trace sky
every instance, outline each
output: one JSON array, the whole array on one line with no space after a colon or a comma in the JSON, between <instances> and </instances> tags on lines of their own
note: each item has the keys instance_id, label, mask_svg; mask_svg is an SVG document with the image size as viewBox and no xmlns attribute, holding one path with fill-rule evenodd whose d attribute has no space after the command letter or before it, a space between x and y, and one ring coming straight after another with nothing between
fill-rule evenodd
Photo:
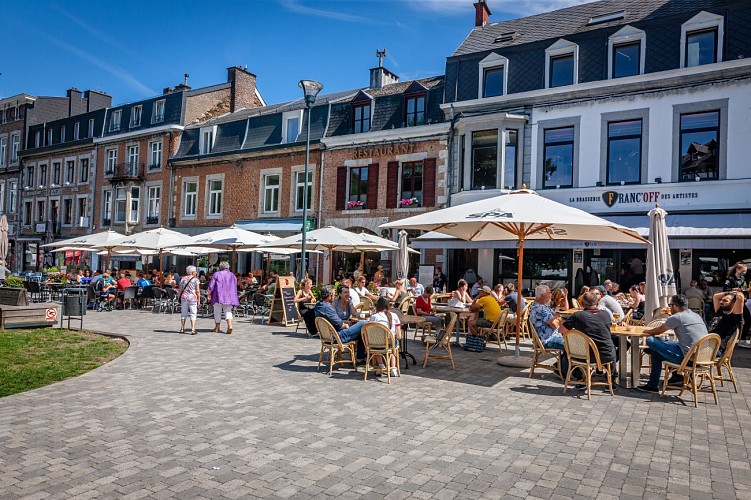
<instances>
[{"instance_id":1,"label":"sky","mask_svg":"<svg viewBox=\"0 0 751 500\"><path fill-rule=\"evenodd\" d=\"M376 49L387 49L384 65L403 81L443 74L446 60L474 27L474 0L289 0L141 1L52 1L4 0L3 28L0 32L0 47L6 48L0 61L0 99L22 93L41 96L64 96L67 88L96 89L112 95L114 105L160 95L163 88L182 83L184 73L189 73L189 85L194 88L226 82L226 67L238 65L246 68L257 76L257 86L267 105L297 99L302 95L297 83L302 79L316 79L324 85L323 94L368 86L369 69L378 65ZM586 2L591 0L488 0L493 22L539 13Z\"/></svg>"}]
</instances>

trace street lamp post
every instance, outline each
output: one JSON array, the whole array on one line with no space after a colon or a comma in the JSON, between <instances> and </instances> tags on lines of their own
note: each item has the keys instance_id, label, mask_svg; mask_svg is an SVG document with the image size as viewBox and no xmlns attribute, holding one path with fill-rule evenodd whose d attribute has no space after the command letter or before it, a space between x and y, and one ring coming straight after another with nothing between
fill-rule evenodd
<instances>
[{"instance_id":1,"label":"street lamp post","mask_svg":"<svg viewBox=\"0 0 751 500\"><path fill-rule=\"evenodd\" d=\"M307 222L308 188L308 180L310 152L310 132L311 110L318 94L323 87L321 83L311 80L301 80L298 86L304 90L305 106L307 117L306 148L303 193L303 220L301 250L301 266L300 279L301 281L307 277L306 260L306 244Z\"/></svg>"}]
</instances>

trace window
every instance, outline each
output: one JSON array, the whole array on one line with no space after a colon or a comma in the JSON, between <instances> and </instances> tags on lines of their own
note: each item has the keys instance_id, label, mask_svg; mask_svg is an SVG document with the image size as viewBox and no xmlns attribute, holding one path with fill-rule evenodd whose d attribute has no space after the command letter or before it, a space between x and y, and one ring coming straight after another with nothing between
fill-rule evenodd
<instances>
[{"instance_id":1,"label":"window","mask_svg":"<svg viewBox=\"0 0 751 500\"><path fill-rule=\"evenodd\" d=\"M105 190L103 193L103 203L102 207L103 219L103 225L109 225L111 221L112 207L112 190Z\"/></svg>"},{"instance_id":2,"label":"window","mask_svg":"<svg viewBox=\"0 0 751 500\"><path fill-rule=\"evenodd\" d=\"M277 213L279 209L280 179L280 175L276 174L264 175L264 190L263 213Z\"/></svg>"},{"instance_id":3,"label":"window","mask_svg":"<svg viewBox=\"0 0 751 500\"><path fill-rule=\"evenodd\" d=\"M89 159L80 159L80 168L79 173L80 171L79 183L87 183L89 175Z\"/></svg>"},{"instance_id":4,"label":"window","mask_svg":"<svg viewBox=\"0 0 751 500\"><path fill-rule=\"evenodd\" d=\"M641 42L637 42L614 45L612 51L612 66L611 70L612 78L617 78L641 74Z\"/></svg>"},{"instance_id":5,"label":"window","mask_svg":"<svg viewBox=\"0 0 751 500\"><path fill-rule=\"evenodd\" d=\"M50 129L48 130L47 131L47 140L46 144L47 146L52 145L53 141L53 131L54 130Z\"/></svg>"},{"instance_id":6,"label":"window","mask_svg":"<svg viewBox=\"0 0 751 500\"><path fill-rule=\"evenodd\" d=\"M0 138L0 167L4 167L6 165L7 145L8 142L7 137L4 137Z\"/></svg>"},{"instance_id":7,"label":"window","mask_svg":"<svg viewBox=\"0 0 751 500\"><path fill-rule=\"evenodd\" d=\"M8 213L15 213L17 208L17 195L18 185L16 181L9 181L8 186Z\"/></svg>"},{"instance_id":8,"label":"window","mask_svg":"<svg viewBox=\"0 0 751 500\"><path fill-rule=\"evenodd\" d=\"M11 163L18 163L18 155L20 147L20 134L15 134L11 136Z\"/></svg>"},{"instance_id":9,"label":"window","mask_svg":"<svg viewBox=\"0 0 751 500\"><path fill-rule=\"evenodd\" d=\"M35 132L35 147L37 148L42 146L41 141L41 130L40 132L39 130Z\"/></svg>"},{"instance_id":10,"label":"window","mask_svg":"<svg viewBox=\"0 0 751 500\"><path fill-rule=\"evenodd\" d=\"M512 190L516 184L516 171L517 163L518 141L518 130L505 130L505 149L504 172L504 176L501 187L507 187Z\"/></svg>"},{"instance_id":11,"label":"window","mask_svg":"<svg viewBox=\"0 0 751 500\"><path fill-rule=\"evenodd\" d=\"M37 222L44 222L46 219L46 202L44 201L37 201Z\"/></svg>"},{"instance_id":12,"label":"window","mask_svg":"<svg viewBox=\"0 0 751 500\"><path fill-rule=\"evenodd\" d=\"M66 139L66 128L65 126L61 126L60 133L60 143L64 143Z\"/></svg>"},{"instance_id":13,"label":"window","mask_svg":"<svg viewBox=\"0 0 751 500\"><path fill-rule=\"evenodd\" d=\"M127 195L126 188L117 188L116 192L115 207L115 223L124 223L126 219Z\"/></svg>"},{"instance_id":14,"label":"window","mask_svg":"<svg viewBox=\"0 0 751 500\"><path fill-rule=\"evenodd\" d=\"M0 213L4 212L5 211L4 206L5 208L5 183L0 183Z\"/></svg>"},{"instance_id":15,"label":"window","mask_svg":"<svg viewBox=\"0 0 751 500\"><path fill-rule=\"evenodd\" d=\"M294 111L284 112L282 115L282 143L292 143L296 142L299 134L300 134L303 115L303 110L296 110Z\"/></svg>"},{"instance_id":16,"label":"window","mask_svg":"<svg viewBox=\"0 0 751 500\"><path fill-rule=\"evenodd\" d=\"M406 162L402 164L401 193L401 200L409 200L415 198L417 199L417 206L422 205L423 185L423 161L417 161L415 162Z\"/></svg>"},{"instance_id":17,"label":"window","mask_svg":"<svg viewBox=\"0 0 751 500\"><path fill-rule=\"evenodd\" d=\"M153 115L152 119L152 123L160 123L164 121L165 100L159 100L154 103Z\"/></svg>"},{"instance_id":18,"label":"window","mask_svg":"<svg viewBox=\"0 0 751 500\"><path fill-rule=\"evenodd\" d=\"M607 177L607 184L622 184L641 183L642 130L642 120L629 120L608 123Z\"/></svg>"},{"instance_id":19,"label":"window","mask_svg":"<svg viewBox=\"0 0 751 500\"><path fill-rule=\"evenodd\" d=\"M94 120L92 117L88 122L88 133L87 137L91 139L94 135Z\"/></svg>"},{"instance_id":20,"label":"window","mask_svg":"<svg viewBox=\"0 0 751 500\"><path fill-rule=\"evenodd\" d=\"M353 107L354 121L354 133L364 133L370 131L370 123L371 107L369 103L365 105L361 105Z\"/></svg>"},{"instance_id":21,"label":"window","mask_svg":"<svg viewBox=\"0 0 751 500\"><path fill-rule=\"evenodd\" d=\"M107 158L105 174L108 175L114 175L116 167L117 161L117 149L108 149L107 152Z\"/></svg>"},{"instance_id":22,"label":"window","mask_svg":"<svg viewBox=\"0 0 751 500\"><path fill-rule=\"evenodd\" d=\"M61 183L61 163L59 162L54 162L53 164L52 175L52 184L55 185L60 185Z\"/></svg>"},{"instance_id":23,"label":"window","mask_svg":"<svg viewBox=\"0 0 751 500\"><path fill-rule=\"evenodd\" d=\"M478 97L490 97L504 95L507 90L508 64L508 59L492 52L479 63L479 74Z\"/></svg>"},{"instance_id":24,"label":"window","mask_svg":"<svg viewBox=\"0 0 751 500\"><path fill-rule=\"evenodd\" d=\"M349 193L348 200L350 208L357 207L361 207L363 208L367 206L368 169L366 165L362 167L354 167L349 169Z\"/></svg>"},{"instance_id":25,"label":"window","mask_svg":"<svg viewBox=\"0 0 751 500\"><path fill-rule=\"evenodd\" d=\"M215 127L205 128L200 130L200 154L210 154L213 149L215 134Z\"/></svg>"},{"instance_id":26,"label":"window","mask_svg":"<svg viewBox=\"0 0 751 500\"><path fill-rule=\"evenodd\" d=\"M66 185L72 185L75 181L75 161L71 160L66 162L65 181Z\"/></svg>"},{"instance_id":27,"label":"window","mask_svg":"<svg viewBox=\"0 0 751 500\"><path fill-rule=\"evenodd\" d=\"M560 39L552 45L546 49L546 88L552 88L574 84L578 82L578 45L564 39Z\"/></svg>"},{"instance_id":28,"label":"window","mask_svg":"<svg viewBox=\"0 0 751 500\"><path fill-rule=\"evenodd\" d=\"M544 139L543 188L560 187L572 187L573 183L574 139L574 127L564 127L562 128L548 129L544 130Z\"/></svg>"},{"instance_id":29,"label":"window","mask_svg":"<svg viewBox=\"0 0 751 500\"><path fill-rule=\"evenodd\" d=\"M150 158L149 169L157 169L161 168L162 160L162 144L161 140L156 142L152 142L149 144L150 152Z\"/></svg>"},{"instance_id":30,"label":"window","mask_svg":"<svg viewBox=\"0 0 751 500\"><path fill-rule=\"evenodd\" d=\"M139 223L140 199L140 187L136 186L133 186L130 188L131 192L130 207L129 222L135 224Z\"/></svg>"},{"instance_id":31,"label":"window","mask_svg":"<svg viewBox=\"0 0 751 500\"><path fill-rule=\"evenodd\" d=\"M415 126L425 124L425 104L426 98L423 94L419 96L406 97L406 126Z\"/></svg>"},{"instance_id":32,"label":"window","mask_svg":"<svg viewBox=\"0 0 751 500\"><path fill-rule=\"evenodd\" d=\"M41 165L39 168L39 188L41 188L47 185L47 165Z\"/></svg>"},{"instance_id":33,"label":"window","mask_svg":"<svg viewBox=\"0 0 751 500\"><path fill-rule=\"evenodd\" d=\"M133 146L128 146L127 150L128 152L127 171L127 175L137 175L138 163L139 152L139 148L138 144Z\"/></svg>"},{"instance_id":34,"label":"window","mask_svg":"<svg viewBox=\"0 0 751 500\"><path fill-rule=\"evenodd\" d=\"M487 130L485 131L477 131L472 133L472 160L472 167L470 183L471 189L495 189L497 186L497 156L498 130Z\"/></svg>"},{"instance_id":35,"label":"window","mask_svg":"<svg viewBox=\"0 0 751 500\"><path fill-rule=\"evenodd\" d=\"M723 16L702 11L683 24L681 30L680 67L693 67L722 61L724 33L724 20Z\"/></svg>"},{"instance_id":36,"label":"window","mask_svg":"<svg viewBox=\"0 0 751 500\"><path fill-rule=\"evenodd\" d=\"M680 166L679 181L687 181L701 179L719 179L719 165L720 111L711 111L696 113L684 114L680 115L680 149L679 158Z\"/></svg>"},{"instance_id":37,"label":"window","mask_svg":"<svg viewBox=\"0 0 751 500\"><path fill-rule=\"evenodd\" d=\"M313 194L312 187L312 172L308 171L307 182L306 180L304 171L294 172L295 178L295 211L303 211L304 202L303 198L306 190L307 190L307 210L312 210L312 198Z\"/></svg>"},{"instance_id":38,"label":"window","mask_svg":"<svg viewBox=\"0 0 751 500\"><path fill-rule=\"evenodd\" d=\"M159 224L161 192L160 186L149 186L147 192L147 224Z\"/></svg>"},{"instance_id":39,"label":"window","mask_svg":"<svg viewBox=\"0 0 751 500\"><path fill-rule=\"evenodd\" d=\"M131 108L131 116L130 127L136 127L140 126L141 122L142 110L142 105L138 105Z\"/></svg>"},{"instance_id":40,"label":"window","mask_svg":"<svg viewBox=\"0 0 751 500\"><path fill-rule=\"evenodd\" d=\"M59 232L60 228L60 209L59 205L60 199L50 199L50 221L52 225L53 231Z\"/></svg>"},{"instance_id":41,"label":"window","mask_svg":"<svg viewBox=\"0 0 751 500\"><path fill-rule=\"evenodd\" d=\"M197 203L198 185L196 181L185 181L183 185L184 198L183 205L183 215L189 217L196 217Z\"/></svg>"},{"instance_id":42,"label":"window","mask_svg":"<svg viewBox=\"0 0 751 500\"><path fill-rule=\"evenodd\" d=\"M34 187L35 177L34 178L35 170L34 166L28 166L26 169L26 180L25 187L32 188Z\"/></svg>"},{"instance_id":43,"label":"window","mask_svg":"<svg viewBox=\"0 0 751 500\"><path fill-rule=\"evenodd\" d=\"M87 198L82 197L77 199L78 204L77 211L77 222L80 227L88 227Z\"/></svg>"},{"instance_id":44,"label":"window","mask_svg":"<svg viewBox=\"0 0 751 500\"><path fill-rule=\"evenodd\" d=\"M32 202L29 201L24 203L23 224L26 226L30 226L32 222L32 216L33 206Z\"/></svg>"},{"instance_id":45,"label":"window","mask_svg":"<svg viewBox=\"0 0 751 500\"><path fill-rule=\"evenodd\" d=\"M80 123L78 122L77 121L74 125L73 141L74 140L75 141L79 140L80 127Z\"/></svg>"},{"instance_id":46,"label":"window","mask_svg":"<svg viewBox=\"0 0 751 500\"><path fill-rule=\"evenodd\" d=\"M112 112L110 124L110 131L117 131L120 129L122 110L113 110Z\"/></svg>"},{"instance_id":47,"label":"window","mask_svg":"<svg viewBox=\"0 0 751 500\"><path fill-rule=\"evenodd\" d=\"M220 216L222 212L223 181L220 179L208 179L208 216Z\"/></svg>"},{"instance_id":48,"label":"window","mask_svg":"<svg viewBox=\"0 0 751 500\"><path fill-rule=\"evenodd\" d=\"M69 198L63 200L63 225L73 225L73 200Z\"/></svg>"}]
</instances>

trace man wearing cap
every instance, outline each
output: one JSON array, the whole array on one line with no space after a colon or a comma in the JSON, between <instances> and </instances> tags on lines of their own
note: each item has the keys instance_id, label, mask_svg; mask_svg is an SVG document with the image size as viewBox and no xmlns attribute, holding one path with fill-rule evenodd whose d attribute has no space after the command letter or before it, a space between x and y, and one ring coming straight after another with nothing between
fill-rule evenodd
<instances>
[{"instance_id":1,"label":"man wearing cap","mask_svg":"<svg viewBox=\"0 0 751 500\"><path fill-rule=\"evenodd\" d=\"M599 305L601 308L609 310L612 315L619 318L618 322L621 322L625 317L623 309L616 299L612 296L607 294L606 287L601 285L597 287L601 294L602 295L599 301Z\"/></svg>"},{"instance_id":2,"label":"man wearing cap","mask_svg":"<svg viewBox=\"0 0 751 500\"><path fill-rule=\"evenodd\" d=\"M361 359L365 358L365 348L363 342L359 341L361 337L361 330L365 322L359 321L353 324L346 322L341 319L332 305L333 295L329 289L323 288L320 294L320 301L316 302L314 309L316 317L321 317L326 319L334 328L337 332L342 343L346 343L357 339L357 358Z\"/></svg>"},{"instance_id":3,"label":"man wearing cap","mask_svg":"<svg viewBox=\"0 0 751 500\"><path fill-rule=\"evenodd\" d=\"M489 286L485 285L479 289L478 294L470 306L470 311L475 313L469 320L468 325L470 334L474 335L478 335L478 328L490 328L501 313L500 307L497 300L493 295L492 289ZM484 318L479 318L479 312L481 309L484 314Z\"/></svg>"}]
</instances>

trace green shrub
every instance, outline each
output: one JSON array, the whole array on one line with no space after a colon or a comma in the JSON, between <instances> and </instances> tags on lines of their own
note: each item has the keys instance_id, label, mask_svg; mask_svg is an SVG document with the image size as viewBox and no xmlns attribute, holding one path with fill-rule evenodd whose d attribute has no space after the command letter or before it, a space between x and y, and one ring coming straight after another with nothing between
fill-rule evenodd
<instances>
[{"instance_id":1,"label":"green shrub","mask_svg":"<svg viewBox=\"0 0 751 500\"><path fill-rule=\"evenodd\" d=\"M25 280L23 278L16 276L9 276L5 278L4 285L5 287L18 288L23 288Z\"/></svg>"}]
</instances>

